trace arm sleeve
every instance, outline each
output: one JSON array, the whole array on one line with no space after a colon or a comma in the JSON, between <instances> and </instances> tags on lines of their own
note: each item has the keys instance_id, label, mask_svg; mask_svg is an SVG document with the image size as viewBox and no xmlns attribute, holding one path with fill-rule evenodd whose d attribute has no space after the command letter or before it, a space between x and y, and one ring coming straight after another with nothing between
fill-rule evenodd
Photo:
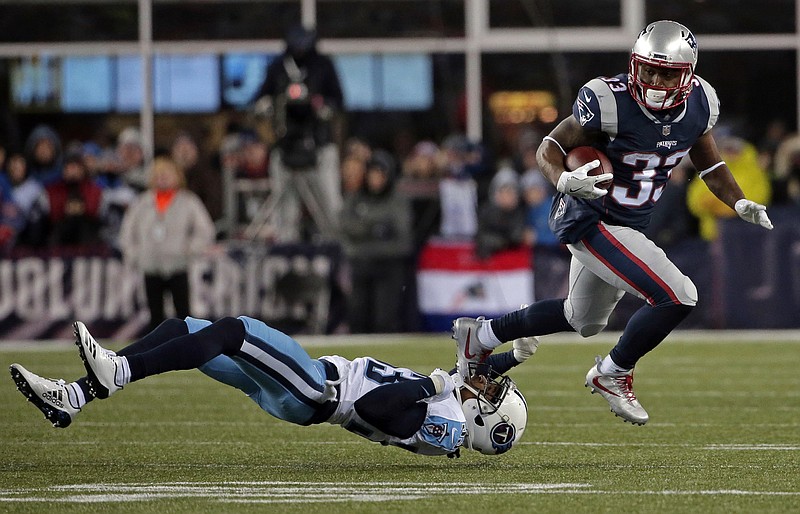
<instances>
[{"instance_id":1,"label":"arm sleeve","mask_svg":"<svg viewBox=\"0 0 800 514\"><path fill-rule=\"evenodd\" d=\"M385 385L372 390L357 400L354 404L355 411L362 419L388 435L405 439L410 437L420 429L426 417L428 404L419 401L436 394L433 381L427 377L423 379L404 381Z\"/></svg>"},{"instance_id":2,"label":"arm sleeve","mask_svg":"<svg viewBox=\"0 0 800 514\"><path fill-rule=\"evenodd\" d=\"M493 354L488 357L486 362L491 366L494 371L502 375L509 371L512 368L520 364L514 357L512 350L498 354Z\"/></svg>"},{"instance_id":3,"label":"arm sleeve","mask_svg":"<svg viewBox=\"0 0 800 514\"><path fill-rule=\"evenodd\" d=\"M487 358L486 363L496 372L502 375L509 371L512 368L520 364L513 356L513 350L512 350L498 354L492 354ZM452 368L449 373L454 375L457 371L457 368Z\"/></svg>"}]
</instances>

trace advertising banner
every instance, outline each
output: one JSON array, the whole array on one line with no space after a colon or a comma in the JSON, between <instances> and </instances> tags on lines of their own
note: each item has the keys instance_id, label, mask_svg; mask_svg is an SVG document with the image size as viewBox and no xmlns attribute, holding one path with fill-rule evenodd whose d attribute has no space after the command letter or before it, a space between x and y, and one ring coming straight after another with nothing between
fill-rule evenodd
<instances>
[{"instance_id":1,"label":"advertising banner","mask_svg":"<svg viewBox=\"0 0 800 514\"><path fill-rule=\"evenodd\" d=\"M142 276L115 257L93 255L51 254L0 260L0 340L63 339L72 337L72 321L82 320L97 337L130 340L146 326L148 319ZM225 316L248 315L265 320L286 331L324 332L327 325L331 294L340 260L338 246L289 245L269 248L260 245L227 246L223 251L196 259L189 270L192 316L215 319Z\"/></svg>"}]
</instances>

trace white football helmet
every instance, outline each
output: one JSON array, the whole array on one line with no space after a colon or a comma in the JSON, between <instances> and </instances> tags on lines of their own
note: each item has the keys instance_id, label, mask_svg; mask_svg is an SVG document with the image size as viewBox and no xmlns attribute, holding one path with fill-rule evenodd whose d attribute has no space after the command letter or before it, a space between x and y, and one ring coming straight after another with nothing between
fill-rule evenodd
<instances>
[{"instance_id":1,"label":"white football helmet","mask_svg":"<svg viewBox=\"0 0 800 514\"><path fill-rule=\"evenodd\" d=\"M476 373L487 377L487 381L480 389L466 382L461 387L456 389L466 420L467 433L463 443L464 447L489 455L501 454L509 450L523 435L527 421L527 403L511 378L507 376L500 376L484 364L470 363L470 376L476 374L475 369L481 366L486 367ZM466 389L476 396L462 400L462 389Z\"/></svg>"},{"instance_id":2,"label":"white football helmet","mask_svg":"<svg viewBox=\"0 0 800 514\"><path fill-rule=\"evenodd\" d=\"M664 20L649 24L639 35L633 46L629 62L628 83L630 93L638 103L650 109L657 110L669 109L685 102L691 92L694 72L698 57L698 53L696 39L690 30L682 24L672 21ZM649 84L640 77L640 69L642 65L673 69L679 73L679 79L676 86L666 87Z\"/></svg>"}]
</instances>

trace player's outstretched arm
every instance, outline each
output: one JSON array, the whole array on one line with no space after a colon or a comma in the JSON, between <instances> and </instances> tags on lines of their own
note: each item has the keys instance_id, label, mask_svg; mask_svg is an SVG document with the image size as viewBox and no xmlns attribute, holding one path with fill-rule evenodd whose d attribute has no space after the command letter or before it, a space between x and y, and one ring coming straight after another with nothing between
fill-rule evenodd
<instances>
[{"instance_id":1,"label":"player's outstretched arm","mask_svg":"<svg viewBox=\"0 0 800 514\"><path fill-rule=\"evenodd\" d=\"M447 380L435 371L432 376L417 380L409 380L381 386L373 389L354 402L354 407L359 416L376 428L389 435L405 439L411 436L420 429L426 417L428 404L420 401L428 398L435 397L444 392L448 387ZM449 390L451 395L454 387L451 378ZM436 386L439 379L441 388Z\"/></svg>"},{"instance_id":2,"label":"player's outstretched arm","mask_svg":"<svg viewBox=\"0 0 800 514\"><path fill-rule=\"evenodd\" d=\"M538 338L531 336L516 339L512 342L513 346L512 350L500 353L494 353L487 358L486 363L496 372L502 375L506 373L514 367L524 362L532 356L538 348L539 342Z\"/></svg>"},{"instance_id":3,"label":"player's outstretched arm","mask_svg":"<svg viewBox=\"0 0 800 514\"><path fill-rule=\"evenodd\" d=\"M722 159L713 137L710 132L699 138L690 152L690 156L700 176L713 194L732 209L744 220L771 230L773 226L766 212L766 206L760 204L747 199L728 167Z\"/></svg>"}]
</instances>

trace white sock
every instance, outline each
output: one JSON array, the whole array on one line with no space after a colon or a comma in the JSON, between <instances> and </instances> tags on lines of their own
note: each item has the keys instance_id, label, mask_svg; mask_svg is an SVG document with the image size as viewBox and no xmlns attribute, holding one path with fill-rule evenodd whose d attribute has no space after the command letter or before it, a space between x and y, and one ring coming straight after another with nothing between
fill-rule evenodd
<instances>
[{"instance_id":1,"label":"white sock","mask_svg":"<svg viewBox=\"0 0 800 514\"><path fill-rule=\"evenodd\" d=\"M487 350L492 350L503 343L496 337L491 326L490 320L483 320L480 325L476 334L480 345Z\"/></svg>"},{"instance_id":2,"label":"white sock","mask_svg":"<svg viewBox=\"0 0 800 514\"><path fill-rule=\"evenodd\" d=\"M131 375L130 369L128 361L126 357L119 357L120 366L117 367L115 374L115 381L117 385L122 386L126 385L130 383Z\"/></svg>"},{"instance_id":3,"label":"white sock","mask_svg":"<svg viewBox=\"0 0 800 514\"><path fill-rule=\"evenodd\" d=\"M622 373L629 371L629 369L623 368L619 366L611 359L610 355L607 355L602 361L599 367L599 371L603 374Z\"/></svg>"},{"instance_id":4,"label":"white sock","mask_svg":"<svg viewBox=\"0 0 800 514\"><path fill-rule=\"evenodd\" d=\"M72 406L77 408L82 409L87 402L82 390L75 381L66 385L66 388L69 402Z\"/></svg>"}]
</instances>

